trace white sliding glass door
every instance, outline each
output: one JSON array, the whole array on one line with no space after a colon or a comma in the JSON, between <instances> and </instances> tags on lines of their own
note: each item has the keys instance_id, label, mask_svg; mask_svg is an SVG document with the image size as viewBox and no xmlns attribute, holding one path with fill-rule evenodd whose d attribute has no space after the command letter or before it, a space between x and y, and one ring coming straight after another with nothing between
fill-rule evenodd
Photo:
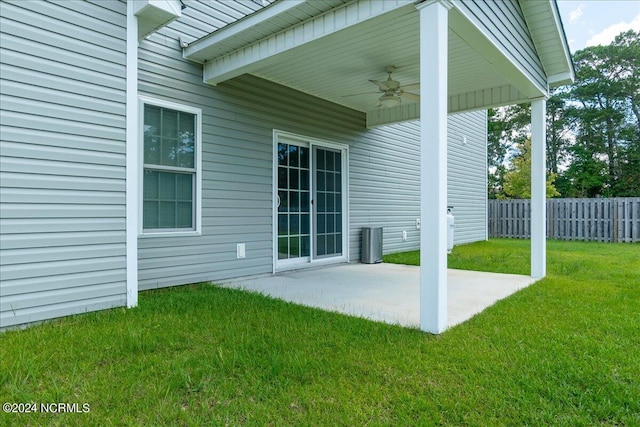
<instances>
[{"instance_id":1,"label":"white sliding glass door","mask_svg":"<svg viewBox=\"0 0 640 427\"><path fill-rule=\"evenodd\" d=\"M319 260L338 260L344 258L346 219L343 208L346 203L345 182L346 148L327 146L312 141L284 136L277 134L275 139L274 224L275 270L294 268Z\"/></svg>"}]
</instances>

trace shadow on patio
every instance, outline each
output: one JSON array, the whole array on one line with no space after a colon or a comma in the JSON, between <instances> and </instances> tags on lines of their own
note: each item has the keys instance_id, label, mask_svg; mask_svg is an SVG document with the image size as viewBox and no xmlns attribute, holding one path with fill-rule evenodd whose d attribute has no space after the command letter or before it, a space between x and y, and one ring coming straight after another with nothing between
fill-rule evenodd
<instances>
[{"instance_id":1,"label":"shadow on patio","mask_svg":"<svg viewBox=\"0 0 640 427\"><path fill-rule=\"evenodd\" d=\"M403 265L382 263L370 265L366 264L343 264L334 266L285 272L270 276L246 278L224 283L224 286L252 291L298 304L408 327L419 327L419 267ZM471 318L496 302L537 281L527 276L448 269L448 317L447 326L452 327Z\"/></svg>"}]
</instances>

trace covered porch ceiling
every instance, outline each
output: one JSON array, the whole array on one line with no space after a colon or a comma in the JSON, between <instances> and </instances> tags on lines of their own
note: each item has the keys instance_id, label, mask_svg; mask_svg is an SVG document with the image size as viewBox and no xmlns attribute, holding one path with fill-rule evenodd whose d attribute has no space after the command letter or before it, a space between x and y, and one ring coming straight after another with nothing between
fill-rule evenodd
<instances>
[{"instance_id":1,"label":"covered porch ceiling","mask_svg":"<svg viewBox=\"0 0 640 427\"><path fill-rule=\"evenodd\" d=\"M546 274L544 225L545 151L545 111L549 85L568 83L573 79L573 69L554 0L513 0L504 2L448 0L288 0L278 2L185 46L183 52L185 58L203 63L203 79L207 84L217 85L242 74L249 73L365 113L367 127L420 119L420 219L423 226L420 236L420 323L423 330L438 333L446 328L447 304L446 246L447 226L447 112L459 112L530 101L532 106L532 239L531 276L539 279ZM406 90L421 96L403 97L397 83L370 82L385 80L385 68L396 67L392 78L401 85L417 85L420 90ZM389 106L376 104L383 94Z\"/></svg>"},{"instance_id":2,"label":"covered porch ceiling","mask_svg":"<svg viewBox=\"0 0 640 427\"><path fill-rule=\"evenodd\" d=\"M397 67L392 77L403 85L419 83L420 22L415 0L345 0L307 1L289 0L274 3L264 9L188 45L184 50L184 57L204 64L204 82L216 85L241 74L248 73L365 113L369 127L419 118L419 102L402 96L400 105L392 107L377 107L376 103L382 94L370 80L385 80L387 66ZM450 113L524 102L545 96L548 90L527 79L519 68L455 7L449 12L448 51L448 109ZM406 92L420 93L419 87Z\"/></svg>"}]
</instances>

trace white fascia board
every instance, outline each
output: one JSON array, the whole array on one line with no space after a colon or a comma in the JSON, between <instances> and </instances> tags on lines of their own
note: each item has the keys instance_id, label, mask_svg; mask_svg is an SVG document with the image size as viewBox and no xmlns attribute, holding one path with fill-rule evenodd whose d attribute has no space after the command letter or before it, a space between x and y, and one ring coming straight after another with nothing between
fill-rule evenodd
<instances>
[{"instance_id":1,"label":"white fascia board","mask_svg":"<svg viewBox=\"0 0 640 427\"><path fill-rule=\"evenodd\" d=\"M219 43L223 42L236 38L239 34L261 24L266 21L271 20L296 9L300 5L306 3L306 0L289 0L272 3L259 11L245 17L199 39L189 44L183 51L183 58L199 62L203 62L203 52Z\"/></svg>"},{"instance_id":2,"label":"white fascia board","mask_svg":"<svg viewBox=\"0 0 640 427\"><path fill-rule=\"evenodd\" d=\"M449 97L448 112L452 113L491 108L508 105L518 104L525 102L529 102L530 98L510 84L463 93L451 94Z\"/></svg>"},{"instance_id":3,"label":"white fascia board","mask_svg":"<svg viewBox=\"0 0 640 427\"><path fill-rule=\"evenodd\" d=\"M380 108L366 112L366 127L369 129L380 126L391 124L416 120L420 118L420 105L416 103L417 104L409 104L388 108Z\"/></svg>"},{"instance_id":4,"label":"white fascia board","mask_svg":"<svg viewBox=\"0 0 640 427\"><path fill-rule=\"evenodd\" d=\"M549 0L551 13L553 17L555 26L563 48L564 58L568 70L566 74L569 75L562 81L558 80L552 81L553 76L548 76L548 81L550 85L556 85L556 86L573 83L575 80L575 73L572 56L571 54L562 22L557 5L557 0Z\"/></svg>"},{"instance_id":5,"label":"white fascia board","mask_svg":"<svg viewBox=\"0 0 640 427\"><path fill-rule=\"evenodd\" d=\"M502 106L530 102L531 98L526 96L511 85L505 85L471 92L448 95L448 114L470 111L485 110L489 108L494 108ZM368 111L366 115L366 127L370 129L376 127L403 122L416 120L420 118L420 104L408 104L390 108L380 108Z\"/></svg>"},{"instance_id":6,"label":"white fascia board","mask_svg":"<svg viewBox=\"0 0 640 427\"><path fill-rule=\"evenodd\" d=\"M203 79L205 83L214 85L245 73L249 73L280 59L281 54L291 54L293 49L313 41L408 5L413 5L416 0L357 0L332 9L314 17L257 41L253 42L234 51L216 58L208 58L204 66Z\"/></svg>"},{"instance_id":7,"label":"white fascia board","mask_svg":"<svg viewBox=\"0 0 640 427\"><path fill-rule=\"evenodd\" d=\"M453 7L449 14L449 27L457 34L468 44L490 62L502 76L516 88L529 97L534 98L541 96L547 96L548 92L547 88L540 85L532 79L528 77L528 73L512 60L510 56L499 47L492 42L490 37L481 30L474 22L474 18L465 14L465 12L455 5L461 0L452 0Z\"/></svg>"},{"instance_id":8,"label":"white fascia board","mask_svg":"<svg viewBox=\"0 0 640 427\"><path fill-rule=\"evenodd\" d=\"M547 78L550 86L554 87L572 84L576 80L572 69L570 72L566 72L552 75Z\"/></svg>"},{"instance_id":9,"label":"white fascia board","mask_svg":"<svg viewBox=\"0 0 640 427\"><path fill-rule=\"evenodd\" d=\"M460 106L454 106L449 108L448 112L451 114L483 110L486 110L490 108L495 108L502 107L510 105L527 103L531 102L532 98L524 96L520 98L514 98L506 102L499 102L487 103L481 104L469 105L463 108Z\"/></svg>"}]
</instances>

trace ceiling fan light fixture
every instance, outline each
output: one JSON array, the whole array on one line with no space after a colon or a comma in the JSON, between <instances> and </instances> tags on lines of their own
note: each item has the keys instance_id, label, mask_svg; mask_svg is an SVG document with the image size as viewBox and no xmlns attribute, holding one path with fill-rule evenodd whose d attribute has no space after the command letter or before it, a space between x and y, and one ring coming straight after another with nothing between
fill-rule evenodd
<instances>
[{"instance_id":1,"label":"ceiling fan light fixture","mask_svg":"<svg viewBox=\"0 0 640 427\"><path fill-rule=\"evenodd\" d=\"M385 108L394 107L400 105L400 98L394 95L386 95L386 94L379 98L379 104L380 106Z\"/></svg>"}]
</instances>

